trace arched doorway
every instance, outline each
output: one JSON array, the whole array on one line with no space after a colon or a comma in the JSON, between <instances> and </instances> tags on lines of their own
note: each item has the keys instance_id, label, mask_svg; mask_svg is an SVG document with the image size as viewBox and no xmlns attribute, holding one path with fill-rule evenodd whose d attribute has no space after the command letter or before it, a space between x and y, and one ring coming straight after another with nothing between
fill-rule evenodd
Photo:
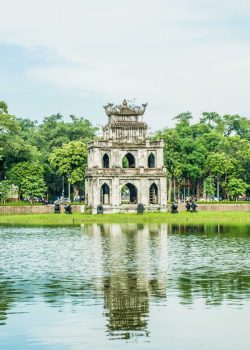
<instances>
[{"instance_id":1,"label":"arched doorway","mask_svg":"<svg viewBox=\"0 0 250 350\"><path fill-rule=\"evenodd\" d=\"M155 158L154 154L151 153L148 158L148 167L151 168L155 168Z\"/></svg>"},{"instance_id":2,"label":"arched doorway","mask_svg":"<svg viewBox=\"0 0 250 350\"><path fill-rule=\"evenodd\" d=\"M128 183L122 187L121 192L121 204L137 204L137 189L133 184L129 183Z\"/></svg>"},{"instance_id":3,"label":"arched doorway","mask_svg":"<svg viewBox=\"0 0 250 350\"><path fill-rule=\"evenodd\" d=\"M109 156L106 154L104 154L102 164L103 162L103 168L109 168Z\"/></svg>"},{"instance_id":4,"label":"arched doorway","mask_svg":"<svg viewBox=\"0 0 250 350\"><path fill-rule=\"evenodd\" d=\"M135 158L132 153L127 153L123 158L122 163L122 167L125 168L135 168Z\"/></svg>"},{"instance_id":5,"label":"arched doorway","mask_svg":"<svg viewBox=\"0 0 250 350\"><path fill-rule=\"evenodd\" d=\"M104 205L109 204L110 204L110 189L109 187L106 183L101 186L100 195L100 203Z\"/></svg>"},{"instance_id":6,"label":"arched doorway","mask_svg":"<svg viewBox=\"0 0 250 350\"><path fill-rule=\"evenodd\" d=\"M158 204L158 188L156 184L154 183L150 186L149 191L149 203L152 204Z\"/></svg>"}]
</instances>

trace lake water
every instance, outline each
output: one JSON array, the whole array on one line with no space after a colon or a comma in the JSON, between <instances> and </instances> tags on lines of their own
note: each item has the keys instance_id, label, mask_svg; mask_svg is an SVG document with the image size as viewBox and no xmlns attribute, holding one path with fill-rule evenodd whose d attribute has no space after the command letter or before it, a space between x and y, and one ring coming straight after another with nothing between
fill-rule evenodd
<instances>
[{"instance_id":1,"label":"lake water","mask_svg":"<svg viewBox=\"0 0 250 350\"><path fill-rule=\"evenodd\" d=\"M249 327L250 311L250 226L184 226L161 224L144 225L140 224L95 224L74 228L40 228L0 227L0 348L5 350L12 349L129 349L212 350L249 349L250 337Z\"/></svg>"}]
</instances>

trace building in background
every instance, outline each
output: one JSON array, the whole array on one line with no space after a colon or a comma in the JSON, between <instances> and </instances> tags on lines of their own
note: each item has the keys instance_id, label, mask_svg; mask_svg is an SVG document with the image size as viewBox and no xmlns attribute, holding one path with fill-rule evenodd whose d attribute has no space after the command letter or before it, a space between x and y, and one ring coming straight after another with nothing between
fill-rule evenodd
<instances>
[{"instance_id":1,"label":"building in background","mask_svg":"<svg viewBox=\"0 0 250 350\"><path fill-rule=\"evenodd\" d=\"M138 203L142 203L147 211L166 211L166 171L163 161L163 149L164 145L163 140L157 141L153 141L149 139L148 130L148 126L143 120L143 115L146 109L147 103L140 106L135 106L129 105L125 99L121 105L115 106L111 104L104 106L105 111L108 117L108 121L107 125L103 127L103 137L94 140L88 144L88 167L86 171L86 203L93 213L97 213L97 206L102 204L104 209L104 213L129 212L136 212Z\"/></svg>"}]
</instances>

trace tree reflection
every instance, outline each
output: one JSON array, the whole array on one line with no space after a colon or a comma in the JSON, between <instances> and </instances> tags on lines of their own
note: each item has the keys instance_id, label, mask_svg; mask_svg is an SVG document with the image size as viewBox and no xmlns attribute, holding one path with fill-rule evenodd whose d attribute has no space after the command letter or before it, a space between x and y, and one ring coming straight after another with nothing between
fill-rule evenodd
<instances>
[{"instance_id":1,"label":"tree reflection","mask_svg":"<svg viewBox=\"0 0 250 350\"><path fill-rule=\"evenodd\" d=\"M10 311L14 308L17 303L22 302L30 302L31 299L33 299L32 283L26 285L27 281L20 282L10 278L5 279L3 274L0 277L0 325L5 325Z\"/></svg>"},{"instance_id":2,"label":"tree reflection","mask_svg":"<svg viewBox=\"0 0 250 350\"><path fill-rule=\"evenodd\" d=\"M200 273L182 272L178 279L178 286L180 301L185 304L192 304L196 298L202 298L207 305L221 305L224 301L235 302L250 298L250 275L249 271L231 272L221 272L207 269L209 270Z\"/></svg>"},{"instance_id":3,"label":"tree reflection","mask_svg":"<svg viewBox=\"0 0 250 350\"><path fill-rule=\"evenodd\" d=\"M15 301L14 293L15 291L12 287L12 283L9 281L1 281L0 284L0 325L4 325L6 322L7 318L8 310L10 310L12 306Z\"/></svg>"}]
</instances>

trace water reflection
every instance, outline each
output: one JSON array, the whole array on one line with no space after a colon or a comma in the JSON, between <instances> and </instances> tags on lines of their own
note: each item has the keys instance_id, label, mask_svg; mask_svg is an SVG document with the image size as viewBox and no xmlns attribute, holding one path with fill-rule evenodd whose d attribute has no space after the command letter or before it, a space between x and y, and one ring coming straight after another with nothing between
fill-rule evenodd
<instances>
[{"instance_id":1,"label":"water reflection","mask_svg":"<svg viewBox=\"0 0 250 350\"><path fill-rule=\"evenodd\" d=\"M139 224L122 225L116 224L95 224L93 225L87 225L83 228L85 232L93 238L94 246L102 247L103 251L99 249L92 252L96 258L95 260L100 262L99 271L103 271L104 276L104 313L108 320L107 325L109 336L119 338L127 339L137 336L142 336L147 337L149 333L147 328L149 313L149 301L151 293L156 298L166 298L166 287L165 258L167 254L166 246L167 242L167 224L146 226Z\"/></svg>"},{"instance_id":2,"label":"water reflection","mask_svg":"<svg viewBox=\"0 0 250 350\"><path fill-rule=\"evenodd\" d=\"M164 223L147 225L139 224L99 224L83 225L80 229L70 228L40 229L22 228L2 228L0 234L0 325L5 325L9 314L13 312L17 304L33 305L46 305L64 311L67 305L71 305L73 311L77 312L81 306L100 305L103 309L101 316L106 320L106 333L110 339L132 339L139 336L145 338L151 337L149 326L151 307L158 306L161 310L177 298L180 305L190 308L198 300L202 300L205 307L221 306L226 303L241 306L250 299L250 261L249 257L250 239L250 226L207 226L169 225Z\"/></svg>"},{"instance_id":3,"label":"water reflection","mask_svg":"<svg viewBox=\"0 0 250 350\"><path fill-rule=\"evenodd\" d=\"M219 305L226 301L240 305L240 301L250 297L250 277L249 272L227 272L223 273L212 271L208 271L200 274L193 274L188 272L184 272L179 276L178 283L179 295L180 299L183 304L192 304L194 300L193 299L200 296L204 299L207 305Z\"/></svg>"},{"instance_id":4,"label":"water reflection","mask_svg":"<svg viewBox=\"0 0 250 350\"><path fill-rule=\"evenodd\" d=\"M104 301L105 315L108 319L108 323L107 325L110 337L111 336L127 339L136 335L148 336L147 327L147 322L149 311L149 299L148 290L141 287L136 276L127 275L114 278L110 277L105 278L104 285Z\"/></svg>"},{"instance_id":5,"label":"water reflection","mask_svg":"<svg viewBox=\"0 0 250 350\"><path fill-rule=\"evenodd\" d=\"M7 317L7 313L10 308L11 310L11 306L13 303L13 299L12 294L13 296L13 291L11 287L11 283L7 281L3 281L1 278L0 289L0 325L4 325L6 321Z\"/></svg>"}]
</instances>

